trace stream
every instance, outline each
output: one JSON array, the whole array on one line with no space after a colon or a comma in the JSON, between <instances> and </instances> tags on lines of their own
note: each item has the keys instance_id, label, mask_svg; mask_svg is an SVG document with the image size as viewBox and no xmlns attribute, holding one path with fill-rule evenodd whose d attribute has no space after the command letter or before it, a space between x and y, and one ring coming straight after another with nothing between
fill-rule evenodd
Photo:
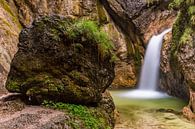
<instances>
[{"instance_id":1,"label":"stream","mask_svg":"<svg viewBox=\"0 0 195 129\"><path fill-rule=\"evenodd\" d=\"M182 116L182 109L186 104L187 106L187 102L181 100L176 98L172 97L157 99L135 99L123 97L120 95L127 92L126 90L113 90L115 91L110 91L115 103L118 113L117 118L117 122L115 128L116 129L195 129L195 126L190 122Z\"/></svg>"}]
</instances>

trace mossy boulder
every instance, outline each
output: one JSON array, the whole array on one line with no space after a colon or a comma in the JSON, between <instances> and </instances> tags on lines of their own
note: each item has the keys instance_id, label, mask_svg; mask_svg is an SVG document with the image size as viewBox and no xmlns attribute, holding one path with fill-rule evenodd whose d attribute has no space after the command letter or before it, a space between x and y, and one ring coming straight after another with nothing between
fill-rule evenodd
<instances>
[{"instance_id":1,"label":"mossy boulder","mask_svg":"<svg viewBox=\"0 0 195 129\"><path fill-rule=\"evenodd\" d=\"M96 23L86 20L75 20L58 16L47 16L37 20L28 28L23 29L20 34L18 47L19 49L14 58L11 64L11 67L6 84L7 91L21 93L29 97L30 100L41 102L46 99L50 99L52 100L72 103L91 104L98 103L102 98L101 94L106 90L112 82L114 77L114 64L111 60L113 55L112 52L112 44L105 33L100 31Z\"/></svg>"}]
</instances>

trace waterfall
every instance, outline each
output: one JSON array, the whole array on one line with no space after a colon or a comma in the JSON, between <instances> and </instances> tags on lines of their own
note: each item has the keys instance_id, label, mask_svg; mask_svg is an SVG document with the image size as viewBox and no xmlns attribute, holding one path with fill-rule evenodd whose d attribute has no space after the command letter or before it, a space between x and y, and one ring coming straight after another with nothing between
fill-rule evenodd
<instances>
[{"instance_id":1,"label":"waterfall","mask_svg":"<svg viewBox=\"0 0 195 129\"><path fill-rule=\"evenodd\" d=\"M138 88L137 90L131 90L124 94L121 94L122 97L136 98L141 99L154 99L167 97L169 96L165 93L164 93L157 91L158 84L159 80L159 74L160 56L161 48L164 36L166 34L171 31L171 29L167 29L158 35L154 35L150 40L146 50L144 62L141 72L141 75L139 83Z\"/></svg>"},{"instance_id":2,"label":"waterfall","mask_svg":"<svg viewBox=\"0 0 195 129\"><path fill-rule=\"evenodd\" d=\"M145 56L144 63L142 67L141 76L138 88L140 89L147 90L156 90L158 86L159 73L160 57L160 53L163 40L164 35L170 31L172 30L170 29L166 29L166 30L162 32L162 33L158 35L154 35L150 40L146 50Z\"/></svg>"}]
</instances>

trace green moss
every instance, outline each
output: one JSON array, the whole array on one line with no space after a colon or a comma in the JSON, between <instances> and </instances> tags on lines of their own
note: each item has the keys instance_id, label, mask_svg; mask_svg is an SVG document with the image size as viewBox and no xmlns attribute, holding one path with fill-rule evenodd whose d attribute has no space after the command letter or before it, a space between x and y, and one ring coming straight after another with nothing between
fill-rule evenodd
<instances>
[{"instance_id":1,"label":"green moss","mask_svg":"<svg viewBox=\"0 0 195 129\"><path fill-rule=\"evenodd\" d=\"M195 6L190 6L188 9L188 14L191 15L195 14Z\"/></svg>"},{"instance_id":2,"label":"green moss","mask_svg":"<svg viewBox=\"0 0 195 129\"><path fill-rule=\"evenodd\" d=\"M6 1L7 0L1 0L0 3L5 10L11 15L14 17L15 17L15 16L12 11L10 7Z\"/></svg>"},{"instance_id":3,"label":"green moss","mask_svg":"<svg viewBox=\"0 0 195 129\"><path fill-rule=\"evenodd\" d=\"M99 23L102 24L108 23L107 15L106 15L103 5L99 2L101 1L97 0L97 9L98 13Z\"/></svg>"},{"instance_id":4,"label":"green moss","mask_svg":"<svg viewBox=\"0 0 195 129\"><path fill-rule=\"evenodd\" d=\"M193 26L195 26L195 15L192 15L190 18L190 24Z\"/></svg>"},{"instance_id":5,"label":"green moss","mask_svg":"<svg viewBox=\"0 0 195 129\"><path fill-rule=\"evenodd\" d=\"M75 79L77 83L78 81L79 84L77 85L84 85L88 83L89 82L89 78L84 75L84 74L77 71L74 71L70 72L70 74L71 78Z\"/></svg>"},{"instance_id":6,"label":"green moss","mask_svg":"<svg viewBox=\"0 0 195 129\"><path fill-rule=\"evenodd\" d=\"M172 55L176 55L176 54L178 50L181 45L186 43L190 43L191 46L192 41L193 25L195 25L195 14L194 16L195 10L195 6L189 6L184 3L182 4L184 4L182 8L181 8L179 13L178 14L177 18L173 26L173 34L172 43L173 41L171 51Z\"/></svg>"},{"instance_id":7,"label":"green moss","mask_svg":"<svg viewBox=\"0 0 195 129\"><path fill-rule=\"evenodd\" d=\"M90 40L98 44L99 46L100 53L102 53L104 55L108 54L110 51L111 50L113 49L113 45L110 39L109 39L107 34L99 29L97 25L94 21L86 20L83 19L81 20L76 21L73 25L69 27L67 32L66 33L70 39L74 39L73 40L79 37L80 36L84 36L87 40L91 41Z\"/></svg>"},{"instance_id":8,"label":"green moss","mask_svg":"<svg viewBox=\"0 0 195 129\"><path fill-rule=\"evenodd\" d=\"M181 6L185 1L186 0L174 0L169 4L169 8L173 9L174 8L180 8Z\"/></svg>"},{"instance_id":9,"label":"green moss","mask_svg":"<svg viewBox=\"0 0 195 129\"><path fill-rule=\"evenodd\" d=\"M6 85L6 89L8 89L10 91L16 92L20 92L20 83L18 83L18 82L13 80L9 80Z\"/></svg>"},{"instance_id":10,"label":"green moss","mask_svg":"<svg viewBox=\"0 0 195 129\"><path fill-rule=\"evenodd\" d=\"M98 51L100 56L101 54L101 57L106 57L104 56L110 55L110 53L113 49L114 48L113 44L106 33L100 29L100 28L96 22L84 19L72 20L74 19L65 19L55 18L55 21L46 16L39 21L34 22L34 25L38 26L39 30L46 29L47 26L52 26L48 33L51 38L57 41L61 40L65 35L66 39L75 43L80 42L86 42L94 44L98 46Z\"/></svg>"},{"instance_id":11,"label":"green moss","mask_svg":"<svg viewBox=\"0 0 195 129\"><path fill-rule=\"evenodd\" d=\"M4 19L5 18L0 17L0 19L3 23L4 24L8 27L11 28L12 28L12 27L9 22Z\"/></svg>"},{"instance_id":12,"label":"green moss","mask_svg":"<svg viewBox=\"0 0 195 129\"><path fill-rule=\"evenodd\" d=\"M74 129L78 129L81 128L79 124L77 122L76 123L74 119L73 122L71 119L70 121L66 121L67 124Z\"/></svg>"},{"instance_id":13,"label":"green moss","mask_svg":"<svg viewBox=\"0 0 195 129\"><path fill-rule=\"evenodd\" d=\"M27 96L31 96L36 95L41 93L41 89L38 87L33 87L29 89L28 89L26 93Z\"/></svg>"},{"instance_id":14,"label":"green moss","mask_svg":"<svg viewBox=\"0 0 195 129\"><path fill-rule=\"evenodd\" d=\"M70 93L78 99L80 99L82 96L84 99L83 92L80 87L72 82L67 86L67 91Z\"/></svg>"},{"instance_id":15,"label":"green moss","mask_svg":"<svg viewBox=\"0 0 195 129\"><path fill-rule=\"evenodd\" d=\"M72 115L79 118L79 119L83 121L86 128L89 129L99 129L103 127L105 127L105 123L106 123L104 118L103 120L103 116L99 115L94 115L99 113L95 112L92 108L91 111L88 107L81 105L69 104L60 102L56 102L50 101L45 100L42 104L47 107L54 108L54 109L58 109L67 111ZM77 122L71 122L71 124L73 127L74 128L79 126L75 123ZM106 125L107 128L111 128L109 127L107 127Z\"/></svg>"},{"instance_id":16,"label":"green moss","mask_svg":"<svg viewBox=\"0 0 195 129\"><path fill-rule=\"evenodd\" d=\"M60 35L60 31L54 28L52 28L51 27L49 36L51 36L53 40L58 41L60 41L61 40Z\"/></svg>"},{"instance_id":17,"label":"green moss","mask_svg":"<svg viewBox=\"0 0 195 129\"><path fill-rule=\"evenodd\" d=\"M173 55L176 51L177 53L177 51L179 47L179 42L184 30L185 30L185 27L186 17L183 12L180 11L177 16L176 20L173 26L173 31L172 31L173 33L172 43L173 41L172 45L171 52Z\"/></svg>"},{"instance_id":18,"label":"green moss","mask_svg":"<svg viewBox=\"0 0 195 129\"><path fill-rule=\"evenodd\" d=\"M152 5L157 2L160 2L160 0L145 0L148 6Z\"/></svg>"},{"instance_id":19,"label":"green moss","mask_svg":"<svg viewBox=\"0 0 195 129\"><path fill-rule=\"evenodd\" d=\"M33 75L33 77L29 77L28 79L23 81L21 85L22 92L25 92L27 96L28 95L33 96L33 95L42 94L49 94L62 93L64 91L64 87L63 83L59 80L54 78L53 77L46 74L41 74L34 77ZM29 91L26 91L27 90Z\"/></svg>"},{"instance_id":20,"label":"green moss","mask_svg":"<svg viewBox=\"0 0 195 129\"><path fill-rule=\"evenodd\" d=\"M21 28L22 30L22 27L17 18L17 17L12 11L6 0L1 0L0 3L0 4L4 9L11 17L13 22L15 22L20 30Z\"/></svg>"},{"instance_id":21,"label":"green moss","mask_svg":"<svg viewBox=\"0 0 195 129\"><path fill-rule=\"evenodd\" d=\"M187 43L192 43L192 36L191 35L193 32L192 28L188 27L186 27L183 33L183 34L180 39L180 45L183 44ZM191 45L192 45L193 44L191 44Z\"/></svg>"},{"instance_id":22,"label":"green moss","mask_svg":"<svg viewBox=\"0 0 195 129\"><path fill-rule=\"evenodd\" d=\"M109 61L112 63L116 62L116 61L120 60L114 53Z\"/></svg>"}]
</instances>

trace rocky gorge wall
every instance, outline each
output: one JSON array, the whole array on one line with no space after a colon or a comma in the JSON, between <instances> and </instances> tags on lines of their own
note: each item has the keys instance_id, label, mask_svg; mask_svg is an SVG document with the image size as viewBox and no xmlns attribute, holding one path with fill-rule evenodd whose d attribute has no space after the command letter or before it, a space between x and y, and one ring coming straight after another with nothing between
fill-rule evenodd
<instances>
[{"instance_id":1,"label":"rocky gorge wall","mask_svg":"<svg viewBox=\"0 0 195 129\"><path fill-rule=\"evenodd\" d=\"M152 35L159 33L165 29L170 28L173 24L176 17L177 11L167 9L170 1L158 0L160 1L147 1L143 0L139 1L125 0L101 0L102 3L110 16L116 25L121 31L124 35L126 40L127 48L127 56L122 56L123 58L117 63L115 73L116 71L116 76L113 85L121 87L121 86L134 87L137 83L139 76L140 71L143 60L144 53L148 42Z\"/></svg>"},{"instance_id":2,"label":"rocky gorge wall","mask_svg":"<svg viewBox=\"0 0 195 129\"><path fill-rule=\"evenodd\" d=\"M176 96L179 97L189 100L189 105L183 109L183 111L184 115L190 119L194 119L195 118L193 113L191 113L195 111L194 90L195 83L194 64L195 66L194 58L195 48L194 50L195 38L195 24L194 20L195 16L195 2L193 1L178 1L176 0L172 2L171 7L175 9L179 9L179 12L176 20L173 26L173 30L172 39L169 45L165 44L164 43L163 51L163 55L167 55L168 56L163 56L163 61L167 62L167 67L166 69L162 69L162 76L165 77L165 80L162 80L162 83L166 83L163 87L171 94Z\"/></svg>"}]
</instances>

